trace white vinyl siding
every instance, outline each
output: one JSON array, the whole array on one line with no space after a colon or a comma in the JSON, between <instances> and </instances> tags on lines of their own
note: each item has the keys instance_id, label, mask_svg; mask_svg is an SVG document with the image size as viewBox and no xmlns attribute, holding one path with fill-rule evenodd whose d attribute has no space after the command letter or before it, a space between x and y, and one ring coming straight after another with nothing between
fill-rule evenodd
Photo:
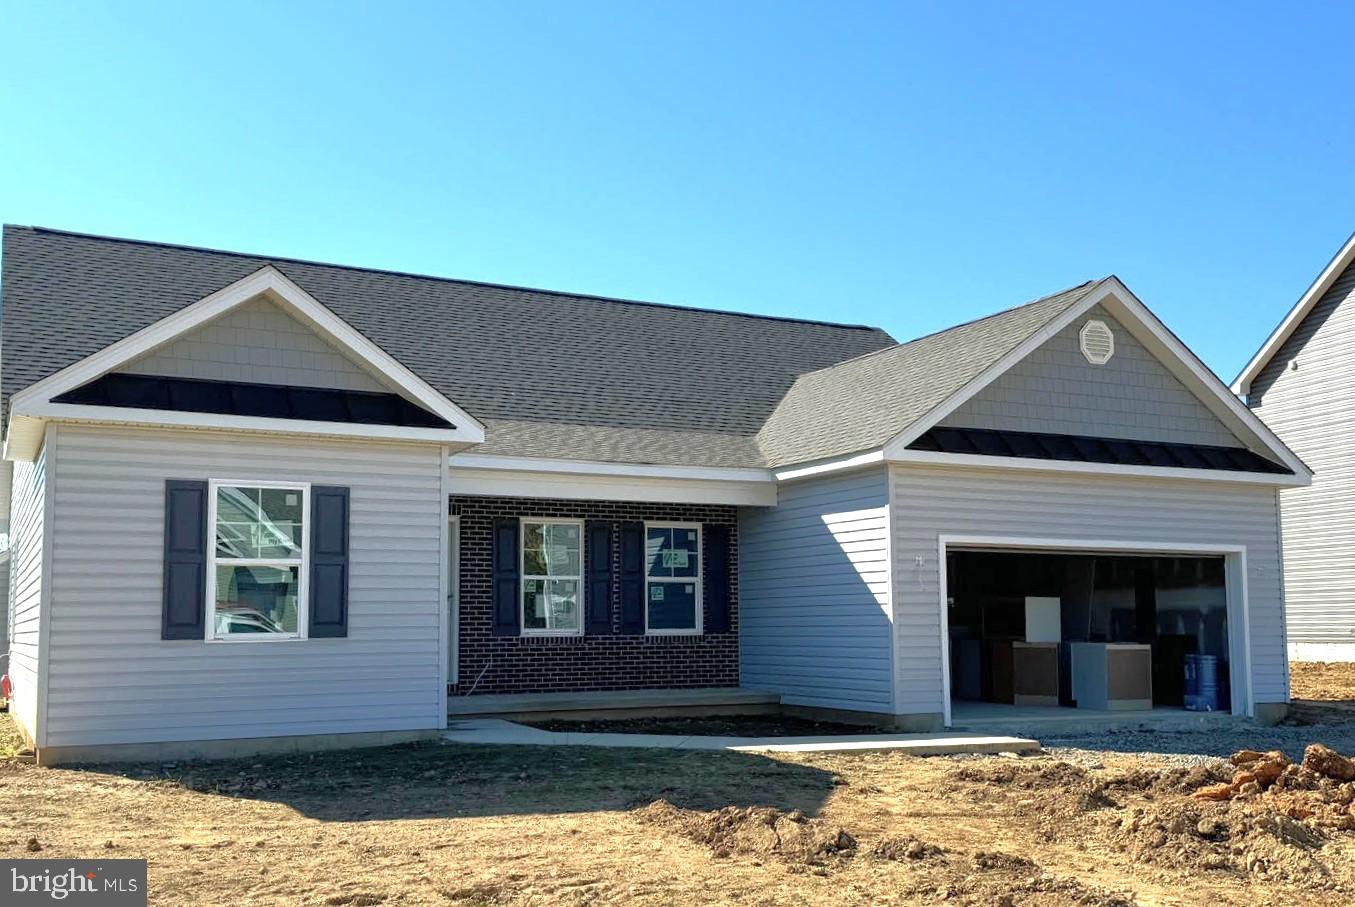
<instances>
[{"instance_id":1,"label":"white vinyl siding","mask_svg":"<svg viewBox=\"0 0 1355 907\"><path fill-rule=\"evenodd\" d=\"M943 426L1022 431L1235 447L1243 445L1199 399L1099 304L1072 322L941 421ZM1103 365L1090 364L1080 350L1079 332L1091 320L1102 321L1114 334L1114 355Z\"/></svg>"},{"instance_id":2,"label":"white vinyl siding","mask_svg":"<svg viewBox=\"0 0 1355 907\"><path fill-rule=\"evenodd\" d=\"M41 624L43 601L43 575L47 450L45 446L33 463L19 462L14 463L11 509L11 541L9 595L13 605L12 641L6 669L11 676L14 687L14 698L10 705L10 712L33 739L40 739L38 725Z\"/></svg>"},{"instance_id":3,"label":"white vinyl siding","mask_svg":"<svg viewBox=\"0 0 1355 907\"><path fill-rule=\"evenodd\" d=\"M447 520L438 447L277 439L220 433L62 427L54 465L56 539L52 577L47 746L63 746L431 729L445 721L445 690L440 681L445 644L440 633L440 537ZM303 482L350 487L350 568L348 637L245 646L161 640L161 599L165 479L207 479L218 475L245 482Z\"/></svg>"},{"instance_id":4,"label":"white vinyl siding","mask_svg":"<svg viewBox=\"0 0 1355 907\"><path fill-rule=\"evenodd\" d=\"M739 530L739 610L741 682L744 687L781 693L785 703L881 713L891 712L891 680L888 487L883 467L849 474L782 484L776 508L741 508Z\"/></svg>"},{"instance_id":5,"label":"white vinyl siding","mask_svg":"<svg viewBox=\"0 0 1355 907\"><path fill-rule=\"evenodd\" d=\"M1240 546L1246 547L1253 692L1257 703L1287 701L1287 669L1284 637L1277 494L1271 486L1012 472L995 470L892 466L893 506L893 558L897 712L939 714L943 707L939 590L939 536L948 534L1071 540Z\"/></svg>"},{"instance_id":6,"label":"white vinyl siding","mask_svg":"<svg viewBox=\"0 0 1355 907\"><path fill-rule=\"evenodd\" d=\"M271 302L261 299L242 305L115 371L123 373L367 391L389 390L315 332Z\"/></svg>"},{"instance_id":7,"label":"white vinyl siding","mask_svg":"<svg viewBox=\"0 0 1355 907\"><path fill-rule=\"evenodd\" d=\"M1311 486L1281 491L1287 609L1291 644L1355 644L1355 428L1355 267L1340 276L1261 371L1252 385L1247 403L1314 472Z\"/></svg>"}]
</instances>

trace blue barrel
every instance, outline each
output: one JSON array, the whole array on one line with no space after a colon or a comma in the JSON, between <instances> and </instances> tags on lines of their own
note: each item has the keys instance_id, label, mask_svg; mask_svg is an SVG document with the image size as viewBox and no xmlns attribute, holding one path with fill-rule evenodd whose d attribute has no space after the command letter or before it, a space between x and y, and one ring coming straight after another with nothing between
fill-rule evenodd
<instances>
[{"instance_id":1,"label":"blue barrel","mask_svg":"<svg viewBox=\"0 0 1355 907\"><path fill-rule=\"evenodd\" d=\"M1217 711L1220 707L1219 672L1219 660L1216 655L1186 655L1185 674L1186 687L1185 708L1194 711Z\"/></svg>"}]
</instances>

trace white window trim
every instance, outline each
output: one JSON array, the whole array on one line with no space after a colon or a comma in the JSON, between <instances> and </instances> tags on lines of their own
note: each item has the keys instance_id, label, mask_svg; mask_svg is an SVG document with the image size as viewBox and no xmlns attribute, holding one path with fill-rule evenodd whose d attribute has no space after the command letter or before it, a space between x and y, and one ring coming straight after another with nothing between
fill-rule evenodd
<instances>
[{"instance_id":1,"label":"white window trim","mask_svg":"<svg viewBox=\"0 0 1355 907\"><path fill-rule=\"evenodd\" d=\"M307 639L309 610L308 605L311 525L310 483L250 480L211 479L208 484L206 599L205 641L209 643L242 644L289 642ZM240 634L236 636L215 637L216 570L218 562L216 552L216 531L217 491L219 487L243 487L273 490L298 490L302 492L302 513L303 525L300 561L273 558L253 559L224 558L225 562L233 565L282 567L299 566L298 579L297 632L292 634Z\"/></svg>"},{"instance_id":2,"label":"white window trim","mask_svg":"<svg viewBox=\"0 0 1355 907\"><path fill-rule=\"evenodd\" d=\"M518 605L519 609L519 631L521 636L542 637L576 637L584 635L585 612L585 573L586 555L585 522L581 519L550 517L521 517L519 521L519 561L518 565L519 585ZM525 571L525 528L528 523L575 525L579 527L579 574L575 576L546 576L535 574L528 575ZM577 606L579 626L575 629L539 629L527 627L525 609L526 582L530 579L538 580L576 580L578 584Z\"/></svg>"},{"instance_id":3,"label":"white window trim","mask_svg":"<svg viewBox=\"0 0 1355 907\"><path fill-rule=\"evenodd\" d=\"M657 520L644 522L646 560L644 568L644 600L643 605L646 636L701 636L704 632L704 571L705 563L703 527L701 523L666 521ZM694 529L697 534L698 571L696 577L651 578L649 574L648 551L648 532L650 528ZM695 582L696 589L695 600L695 627L691 629L650 629L649 624L649 587L651 583L677 584Z\"/></svg>"}]
</instances>

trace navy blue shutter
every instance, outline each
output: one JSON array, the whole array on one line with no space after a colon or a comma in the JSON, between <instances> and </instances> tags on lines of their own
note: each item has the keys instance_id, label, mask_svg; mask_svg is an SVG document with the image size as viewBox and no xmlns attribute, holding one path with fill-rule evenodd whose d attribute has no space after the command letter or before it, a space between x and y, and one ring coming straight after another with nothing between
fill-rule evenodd
<instances>
[{"instance_id":1,"label":"navy blue shutter","mask_svg":"<svg viewBox=\"0 0 1355 907\"><path fill-rule=\"evenodd\" d=\"M706 525L704 529L705 583L705 633L724 633L730 630L730 528L723 525Z\"/></svg>"},{"instance_id":2,"label":"navy blue shutter","mask_svg":"<svg viewBox=\"0 0 1355 907\"><path fill-rule=\"evenodd\" d=\"M585 527L586 545L586 590L585 595L587 611L586 628L585 632L590 635L611 633L612 554L612 522L603 520L588 520Z\"/></svg>"},{"instance_id":3,"label":"navy blue shutter","mask_svg":"<svg viewBox=\"0 0 1355 907\"><path fill-rule=\"evenodd\" d=\"M492 554L492 592L493 636L520 636L520 622L519 599L520 591L519 536L519 521L515 518L495 518L493 529Z\"/></svg>"},{"instance_id":4,"label":"navy blue shutter","mask_svg":"<svg viewBox=\"0 0 1355 907\"><path fill-rule=\"evenodd\" d=\"M208 485L207 481L167 480L165 484L165 521L163 555L162 640L204 639L204 624L206 585L207 505Z\"/></svg>"},{"instance_id":5,"label":"navy blue shutter","mask_svg":"<svg viewBox=\"0 0 1355 907\"><path fill-rule=\"evenodd\" d=\"M332 486L311 486L311 530L308 635L312 638L335 638L348 636L348 602L350 497L348 488Z\"/></svg>"},{"instance_id":6,"label":"navy blue shutter","mask_svg":"<svg viewBox=\"0 0 1355 907\"><path fill-rule=\"evenodd\" d=\"M620 543L621 633L630 635L643 634L645 630L645 541L644 524L640 522L621 522L619 531Z\"/></svg>"}]
</instances>

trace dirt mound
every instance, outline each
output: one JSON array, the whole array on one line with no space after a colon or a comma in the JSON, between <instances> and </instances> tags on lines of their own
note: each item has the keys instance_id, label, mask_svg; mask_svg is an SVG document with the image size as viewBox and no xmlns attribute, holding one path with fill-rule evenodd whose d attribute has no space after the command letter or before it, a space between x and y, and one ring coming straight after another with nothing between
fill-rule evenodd
<instances>
[{"instance_id":1,"label":"dirt mound","mask_svg":"<svg viewBox=\"0 0 1355 907\"><path fill-rule=\"evenodd\" d=\"M871 855L881 859L896 861L915 860L923 860L933 857L942 856L945 852L943 848L923 841L917 837L909 835L901 837L886 837L879 840L871 850Z\"/></svg>"},{"instance_id":2,"label":"dirt mound","mask_svg":"<svg viewBox=\"0 0 1355 907\"><path fill-rule=\"evenodd\" d=\"M1331 888L1330 871L1318 855L1327 840L1321 832L1300 821L1261 805L1239 801L1223 803L1191 802L1133 807L1114 820L1108 835L1136 862L1190 870L1211 870L1250 874L1314 888Z\"/></svg>"},{"instance_id":3,"label":"dirt mound","mask_svg":"<svg viewBox=\"0 0 1355 907\"><path fill-rule=\"evenodd\" d=\"M1090 773L1085 768L1063 761L1047 762L1005 761L1001 763L984 763L962 766L951 774L954 779L961 782L994 784L1026 790L1044 790L1056 788L1068 788L1087 781Z\"/></svg>"},{"instance_id":4,"label":"dirt mound","mask_svg":"<svg viewBox=\"0 0 1355 907\"><path fill-rule=\"evenodd\" d=\"M857 846L857 840L843 828L821 820L809 818L799 811L783 812L772 807L725 807L711 812L681 809L664 800L657 800L633 813L640 821L678 833L691 840L709 846L716 857L725 857L736 853L762 857L775 857L786 862L816 864L831 858L853 855Z\"/></svg>"}]
</instances>

